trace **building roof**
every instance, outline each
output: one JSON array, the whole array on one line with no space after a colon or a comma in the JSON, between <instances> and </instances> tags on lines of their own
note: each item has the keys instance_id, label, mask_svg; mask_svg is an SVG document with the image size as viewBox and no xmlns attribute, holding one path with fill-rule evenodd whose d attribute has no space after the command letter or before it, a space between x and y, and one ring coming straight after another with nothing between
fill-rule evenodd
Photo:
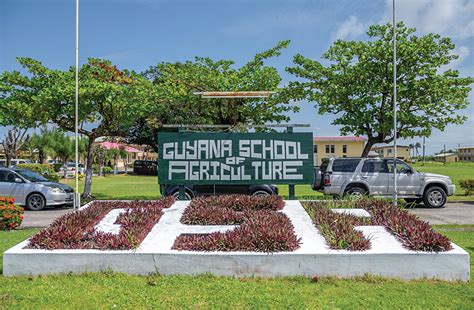
<instances>
[{"instance_id":1,"label":"building roof","mask_svg":"<svg viewBox=\"0 0 474 310\"><path fill-rule=\"evenodd\" d=\"M124 147L125 151L129 153L142 153L143 151L137 149L124 144L117 143L106 141L104 142L102 142L98 143L98 144L107 149L119 149L120 147Z\"/></svg>"},{"instance_id":2,"label":"building roof","mask_svg":"<svg viewBox=\"0 0 474 310\"><path fill-rule=\"evenodd\" d=\"M457 154L453 153L442 153L438 154L435 154L434 157L446 157L453 156L457 156Z\"/></svg>"},{"instance_id":3,"label":"building roof","mask_svg":"<svg viewBox=\"0 0 474 310\"><path fill-rule=\"evenodd\" d=\"M319 136L315 136L317 137L313 137L313 141L316 142L321 142L328 141L326 142L335 141L340 141L344 142L351 141L363 141L363 142L367 141L367 138L363 137L349 136L340 136L334 137L326 136L328 137Z\"/></svg>"},{"instance_id":4,"label":"building roof","mask_svg":"<svg viewBox=\"0 0 474 310\"><path fill-rule=\"evenodd\" d=\"M474 148L474 146L462 146L457 149L470 149Z\"/></svg>"},{"instance_id":5,"label":"building roof","mask_svg":"<svg viewBox=\"0 0 474 310\"><path fill-rule=\"evenodd\" d=\"M377 148L393 148L393 145L376 145L372 146L372 149ZM409 146L405 145L397 145L397 148L409 148Z\"/></svg>"}]
</instances>

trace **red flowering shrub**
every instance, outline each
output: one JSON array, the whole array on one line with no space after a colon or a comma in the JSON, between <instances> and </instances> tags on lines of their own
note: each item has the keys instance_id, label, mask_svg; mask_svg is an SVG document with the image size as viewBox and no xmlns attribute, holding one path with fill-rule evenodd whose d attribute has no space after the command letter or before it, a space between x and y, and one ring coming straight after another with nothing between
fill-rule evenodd
<instances>
[{"instance_id":1,"label":"red flowering shrub","mask_svg":"<svg viewBox=\"0 0 474 310\"><path fill-rule=\"evenodd\" d=\"M15 198L0 197L0 230L11 230L16 228L16 227L20 226L24 218L23 213L24 211L22 207L14 205Z\"/></svg>"},{"instance_id":2,"label":"red flowering shrub","mask_svg":"<svg viewBox=\"0 0 474 310\"><path fill-rule=\"evenodd\" d=\"M256 197L240 195L228 195L193 199L181 218L181 222L185 224L212 225L225 225L240 224L240 226L230 231L207 234L182 234L175 241L172 249L198 251L244 251L267 252L293 251L299 248L300 240L296 237L292 223L285 214L276 211L283 209L285 203L281 197L275 196Z\"/></svg>"},{"instance_id":3,"label":"red flowering shrub","mask_svg":"<svg viewBox=\"0 0 474 310\"><path fill-rule=\"evenodd\" d=\"M428 223L419 219L416 215L412 214L405 210L396 208L388 200L374 199L345 200L329 202L304 202L303 204L312 218L314 223L318 227L328 243L332 248L339 249L343 249L348 242L352 242L359 237L352 236L358 232L353 233L349 232L349 225L352 232L354 226L363 225L372 225L383 226L402 243L403 246L410 250L417 251L437 252L448 251L452 249L449 239L435 231ZM352 220L348 219L346 215L342 217L328 210L335 207L358 208L367 210L371 215L368 219L355 218ZM321 228L321 223L326 223L326 227ZM337 237L342 236L343 241Z\"/></svg>"},{"instance_id":4,"label":"red flowering shrub","mask_svg":"<svg viewBox=\"0 0 474 310\"><path fill-rule=\"evenodd\" d=\"M333 213L327 206L327 202L303 202L305 208L319 231L324 237L330 248L335 249L343 249L353 251L361 251L370 249L371 245L369 240L365 238L362 232L354 229L356 226L367 225L367 219L355 217L355 216L347 214Z\"/></svg>"},{"instance_id":5,"label":"red flowering shrub","mask_svg":"<svg viewBox=\"0 0 474 310\"><path fill-rule=\"evenodd\" d=\"M151 230L161 217L163 208L168 208L174 203L174 198L170 197L156 201L133 201L129 202L113 201L94 201L91 206L76 213L69 213L57 219L47 228L41 231L32 237L27 247L39 249L92 249L127 250L135 248L139 245ZM128 210L119 216L115 224L121 224L119 235L97 231L94 228L103 218L109 211L120 208Z\"/></svg>"},{"instance_id":6,"label":"red flowering shrub","mask_svg":"<svg viewBox=\"0 0 474 310\"><path fill-rule=\"evenodd\" d=\"M229 225L240 224L245 220L244 211L267 210L277 211L283 209L285 203L282 197L274 195L270 196L227 195L222 196L200 197L194 198L184 212L181 221L184 224L199 225Z\"/></svg>"}]
</instances>

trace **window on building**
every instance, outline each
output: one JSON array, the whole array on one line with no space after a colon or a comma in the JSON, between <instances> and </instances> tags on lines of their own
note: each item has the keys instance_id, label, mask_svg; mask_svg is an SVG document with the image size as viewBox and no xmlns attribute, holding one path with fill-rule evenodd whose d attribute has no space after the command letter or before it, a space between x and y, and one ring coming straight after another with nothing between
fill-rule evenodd
<instances>
[{"instance_id":1,"label":"window on building","mask_svg":"<svg viewBox=\"0 0 474 310\"><path fill-rule=\"evenodd\" d=\"M335 152L335 145L327 145L325 146L326 150L326 153L330 154L334 154Z\"/></svg>"},{"instance_id":2,"label":"window on building","mask_svg":"<svg viewBox=\"0 0 474 310\"><path fill-rule=\"evenodd\" d=\"M347 152L347 145L342 145L342 150L343 154L346 154Z\"/></svg>"},{"instance_id":3,"label":"window on building","mask_svg":"<svg viewBox=\"0 0 474 310\"><path fill-rule=\"evenodd\" d=\"M391 154L392 153L392 149L387 149L387 154Z\"/></svg>"},{"instance_id":4,"label":"window on building","mask_svg":"<svg viewBox=\"0 0 474 310\"><path fill-rule=\"evenodd\" d=\"M318 146L317 145L313 145L313 151L314 153L318 153Z\"/></svg>"}]
</instances>

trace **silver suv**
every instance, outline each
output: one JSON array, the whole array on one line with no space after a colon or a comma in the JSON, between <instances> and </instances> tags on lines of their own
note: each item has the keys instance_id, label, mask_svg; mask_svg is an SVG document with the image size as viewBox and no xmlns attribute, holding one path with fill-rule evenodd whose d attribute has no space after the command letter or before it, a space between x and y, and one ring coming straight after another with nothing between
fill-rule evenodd
<instances>
[{"instance_id":1,"label":"silver suv","mask_svg":"<svg viewBox=\"0 0 474 310\"><path fill-rule=\"evenodd\" d=\"M313 185L313 190L323 191L325 194L337 196L349 195L354 196L367 195L392 197L394 190L394 170L393 159L371 158L332 158L323 160L322 165L315 168L315 181ZM455 193L455 186L448 176L436 174L418 172L406 163L398 159L396 164L397 172L397 186L398 196L405 199L408 203L423 203L428 207L441 208L446 203L447 197Z\"/></svg>"}]
</instances>

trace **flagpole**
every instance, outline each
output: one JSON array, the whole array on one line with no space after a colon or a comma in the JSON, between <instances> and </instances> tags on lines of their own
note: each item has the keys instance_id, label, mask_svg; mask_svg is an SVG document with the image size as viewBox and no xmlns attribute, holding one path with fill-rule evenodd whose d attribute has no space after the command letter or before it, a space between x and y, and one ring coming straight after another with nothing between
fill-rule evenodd
<instances>
[{"instance_id":1,"label":"flagpole","mask_svg":"<svg viewBox=\"0 0 474 310\"><path fill-rule=\"evenodd\" d=\"M397 97L396 78L397 74L396 61L397 56L396 52L396 15L395 0L392 0L393 8L393 68L393 125L394 137L393 141L394 149L394 160L393 158L394 164L393 163L394 171L394 184L393 203L395 207L397 206L398 192L397 185L397 163L396 165L397 157Z\"/></svg>"},{"instance_id":2,"label":"flagpole","mask_svg":"<svg viewBox=\"0 0 474 310\"><path fill-rule=\"evenodd\" d=\"M79 0L76 0L76 13L75 46L76 44L75 51L75 192L74 207L74 211L80 207L79 181L79 169L78 171L79 166L78 161L79 161L78 146L78 104L79 98L78 94L79 86L78 82L79 82L78 76L79 68Z\"/></svg>"}]
</instances>

